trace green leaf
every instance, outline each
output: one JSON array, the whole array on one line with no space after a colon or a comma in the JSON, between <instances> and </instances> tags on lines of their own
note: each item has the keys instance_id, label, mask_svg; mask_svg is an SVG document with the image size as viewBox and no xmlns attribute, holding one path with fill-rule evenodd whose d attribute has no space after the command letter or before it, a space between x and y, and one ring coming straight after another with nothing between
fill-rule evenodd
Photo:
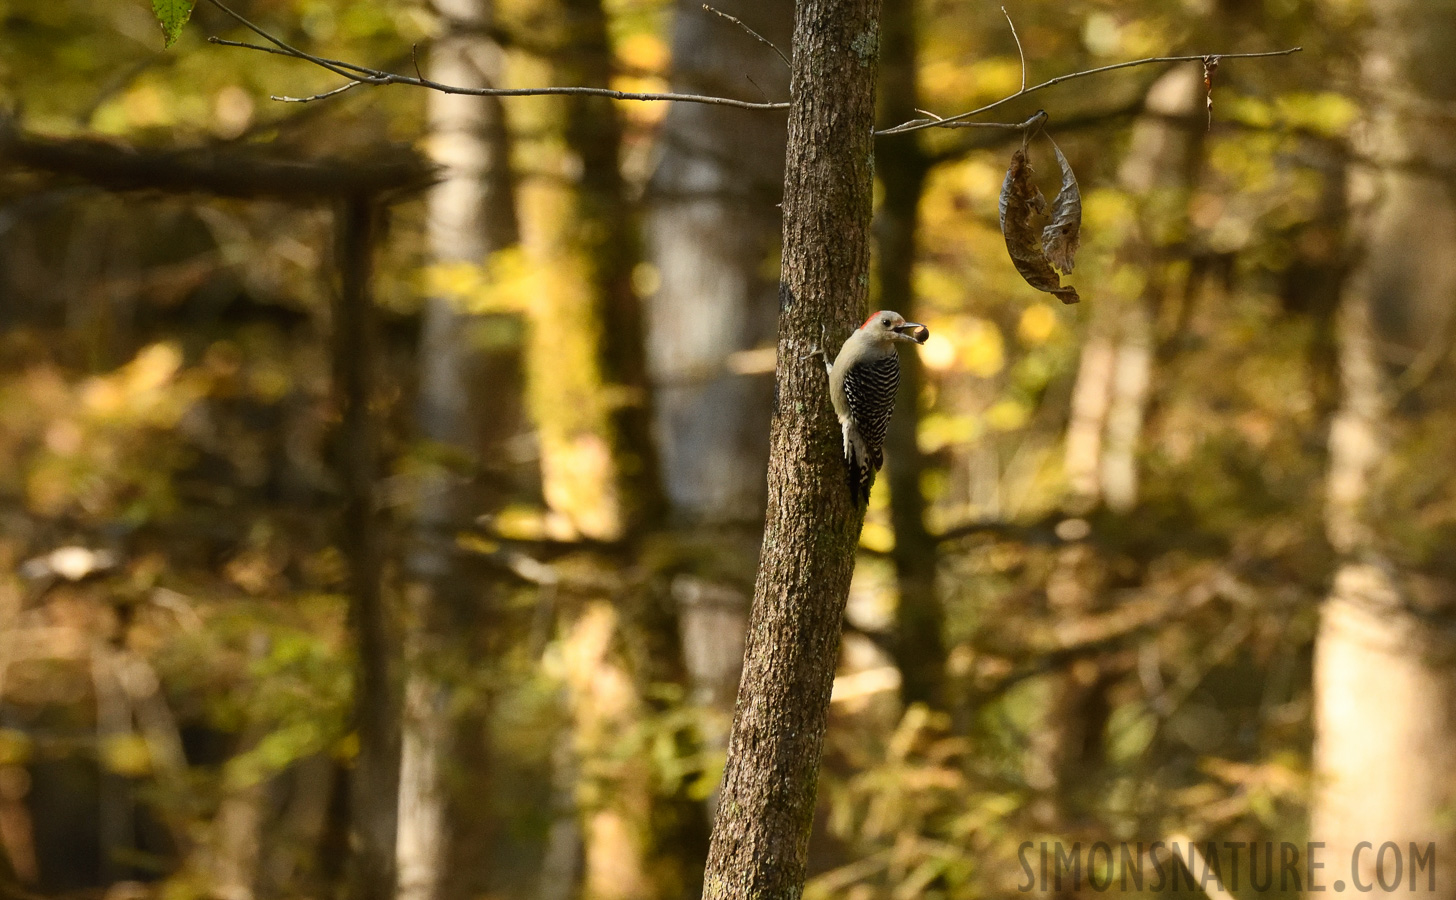
<instances>
[{"instance_id":1,"label":"green leaf","mask_svg":"<svg viewBox=\"0 0 1456 900\"><path fill-rule=\"evenodd\" d=\"M188 20L195 4L195 0L152 0L152 7L161 25L164 36L164 48L169 48L179 37L182 29Z\"/></svg>"}]
</instances>

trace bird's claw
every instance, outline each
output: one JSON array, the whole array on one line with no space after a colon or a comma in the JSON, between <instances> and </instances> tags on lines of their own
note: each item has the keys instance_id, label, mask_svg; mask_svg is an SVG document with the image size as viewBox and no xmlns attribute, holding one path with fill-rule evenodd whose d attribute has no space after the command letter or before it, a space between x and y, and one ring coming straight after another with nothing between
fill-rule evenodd
<instances>
[{"instance_id":1,"label":"bird's claw","mask_svg":"<svg viewBox=\"0 0 1456 900\"><path fill-rule=\"evenodd\" d=\"M822 349L823 345L827 344L827 328L821 324L821 341L820 345L815 347L808 353L801 356L801 360L806 360L817 357L822 360L827 373L832 369L832 363L828 358L826 352Z\"/></svg>"}]
</instances>

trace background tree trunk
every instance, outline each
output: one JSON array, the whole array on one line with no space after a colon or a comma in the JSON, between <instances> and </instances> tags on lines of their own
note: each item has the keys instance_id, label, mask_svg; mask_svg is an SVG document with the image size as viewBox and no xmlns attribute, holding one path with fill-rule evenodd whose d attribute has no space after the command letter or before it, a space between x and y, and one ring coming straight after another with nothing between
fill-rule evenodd
<instances>
[{"instance_id":1,"label":"background tree trunk","mask_svg":"<svg viewBox=\"0 0 1456 900\"><path fill-rule=\"evenodd\" d=\"M431 468L419 485L414 539L406 561L414 620L408 648L398 839L399 900L436 900L442 896L467 897L478 893L489 857L485 846L471 846L470 836L480 839L484 817L478 797L488 793L488 774L483 769L486 711L479 701L468 710L457 710L455 687L488 657L484 630L501 588L490 577L464 564L455 540L458 531L503 505L511 485L510 442L524 428L521 367L525 328L518 313L473 314L461 308L461 298L431 297L426 302L419 353L418 428ZM517 231L504 112L498 98L429 94L430 151L443 176L426 197L430 260L436 265L487 265L490 255L516 243ZM430 77L445 83L486 87L500 84L501 52L484 33L494 20L491 0L443 0L439 5L454 30L433 42L428 63Z\"/></svg>"},{"instance_id":2,"label":"background tree trunk","mask_svg":"<svg viewBox=\"0 0 1456 900\"><path fill-rule=\"evenodd\" d=\"M894 654L901 677L901 696L906 704L918 702L941 706L945 657L942 610L936 592L937 557L935 544L925 527L925 501L921 486L923 462L918 445L922 367L917 353L902 354L898 394L887 437L887 475L894 540L893 558L898 592ZM874 230L878 243L879 306L900 312L907 320L918 321L913 278L918 245L919 206L930 164L921 146L919 132L882 138L876 144L876 171L883 187L883 199ZM891 3L884 8L880 76L880 123L886 127L916 118L919 106L916 15L914 2Z\"/></svg>"},{"instance_id":3,"label":"background tree trunk","mask_svg":"<svg viewBox=\"0 0 1456 900\"><path fill-rule=\"evenodd\" d=\"M621 168L623 133L620 116L609 98L574 96L566 98L564 128L567 148L580 166L572 215L566 224L570 240L580 255L592 299L592 314L597 327L596 358L602 381L619 521L622 533L632 534L656 523L664 512L656 448L652 439L651 400L645 356L642 305L632 281L633 270L642 257L638 236L636 210L628 198ZM565 17L565 40L554 63L563 84L607 85L614 70L607 18L601 0L560 0Z\"/></svg>"},{"instance_id":4,"label":"background tree trunk","mask_svg":"<svg viewBox=\"0 0 1456 900\"><path fill-rule=\"evenodd\" d=\"M378 428L371 411L376 360L375 316L369 286L379 216L371 197L355 195L340 203L336 211L337 254L340 283L334 315L334 366L341 420L337 441L344 505L339 543L348 561L349 613L357 654L354 688L354 722L360 747L353 772L350 813L352 883L351 895L358 900L387 900L393 895L399 758L399 705L394 677L394 639L381 583L383 547L377 523Z\"/></svg>"},{"instance_id":5,"label":"background tree trunk","mask_svg":"<svg viewBox=\"0 0 1456 900\"><path fill-rule=\"evenodd\" d=\"M1449 508L1440 508L1427 479L1449 479L1452 414L1456 407L1451 375L1450 337L1456 294L1456 264L1447 250L1456 244L1456 199L1450 189L1456 162L1456 130L1447 111L1456 99L1456 18L1448 1L1410 0L1377 5L1362 69L1369 102L1357 143L1364 161L1353 168L1350 187L1360 252L1344 296L1336 332L1342 401L1330 428L1326 531L1342 559L1321 616L1314 661L1316 794L1311 813L1311 838L1325 842L1333 859L1348 860L1359 841L1445 844L1454 835L1449 815L1456 730L1452 661L1456 648L1447 626L1456 594L1447 545L1429 539L1434 530L1451 528ZM1456 886L1448 871L1437 870L1437 896L1451 897ZM1364 854L1362 879L1374 880L1374 856Z\"/></svg>"},{"instance_id":6,"label":"background tree trunk","mask_svg":"<svg viewBox=\"0 0 1456 900\"><path fill-rule=\"evenodd\" d=\"M662 450L662 473L677 551L670 585L683 656L693 700L719 714L703 739L716 749L724 749L741 667L751 584L762 534L772 397L772 348L777 325L777 259L781 235L785 124L781 115L677 103L668 112L659 139L661 157L648 188L647 252L658 283L648 302L648 359L652 378L656 430ZM776 53L692 0L681 0L673 24L672 89L686 92L759 97L745 73L771 98L788 96L788 70ZM789 46L793 5L783 0L738 0L716 7L750 25L779 47Z\"/></svg>"},{"instance_id":7,"label":"background tree trunk","mask_svg":"<svg viewBox=\"0 0 1456 900\"><path fill-rule=\"evenodd\" d=\"M857 324L866 300L874 101L879 9L877 0L802 0L796 10L784 207L785 224L775 412L772 426L767 522L739 696L705 879L705 898L794 898L802 892L828 708L838 653L840 630L863 515L849 501L839 430L830 409L823 367L807 353L827 339L831 352Z\"/></svg>"},{"instance_id":8,"label":"background tree trunk","mask_svg":"<svg viewBox=\"0 0 1456 900\"><path fill-rule=\"evenodd\" d=\"M655 389L656 421L663 448L663 476L674 519L694 526L758 528L763 513L768 442L767 412L773 400L769 366L758 366L741 352L772 345L776 326L777 290L773 267L780 239L785 130L780 115L693 104L675 104L664 121L660 139L662 156L649 186L648 249L659 285L649 301L649 356ZM746 72L772 98L786 96L789 76L778 56L726 21L685 0L679 3L673 33L673 90L734 96L757 92L742 78ZM778 46L788 46L792 5L780 0L740 0L717 7L749 24Z\"/></svg>"}]
</instances>

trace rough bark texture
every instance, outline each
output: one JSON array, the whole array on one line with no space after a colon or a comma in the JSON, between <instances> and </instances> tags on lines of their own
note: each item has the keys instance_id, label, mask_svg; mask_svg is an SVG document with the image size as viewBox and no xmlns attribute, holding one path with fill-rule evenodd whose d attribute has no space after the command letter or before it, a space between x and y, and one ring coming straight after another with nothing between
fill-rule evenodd
<instances>
[{"instance_id":1,"label":"rough bark texture","mask_svg":"<svg viewBox=\"0 0 1456 900\"><path fill-rule=\"evenodd\" d=\"M376 359L374 317L369 288L372 248L379 216L370 197L355 196L340 204L336 213L337 253L341 282L334 314L334 366L341 420L338 436L338 455L343 494L340 545L348 562L349 615L358 657L354 689L354 723L360 743L353 775L351 812L352 854L351 896L357 900L385 900L393 896L399 745L399 715L393 675L389 619L381 587L382 545L377 524L378 427L369 410L374 391L373 367Z\"/></svg>"},{"instance_id":2,"label":"rough bark texture","mask_svg":"<svg viewBox=\"0 0 1456 900\"><path fill-rule=\"evenodd\" d=\"M943 614L936 592L936 546L925 528L925 502L921 487L923 461L918 446L920 392L924 373L917 353L901 355L899 388L887 438L887 470L895 545L892 553L898 591L894 656L901 675L901 698L907 703L942 704L945 651L942 632ZM918 321L913 279L918 244L919 206L930 164L921 146L918 132L878 139L876 171L883 187L883 199L875 226L881 307L897 310L909 321ZM884 9L880 77L880 121L887 126L914 119L920 105L916 83L917 68L915 4L891 3Z\"/></svg>"},{"instance_id":3,"label":"rough bark texture","mask_svg":"<svg viewBox=\"0 0 1456 900\"><path fill-rule=\"evenodd\" d=\"M806 354L825 339L837 347L864 310L868 275L868 229L871 210L872 134L879 7L877 0L803 0L797 6L784 204L784 250L775 411L772 427L767 521L740 691L705 879L704 898L796 898L802 891L828 707L838 653L841 620L853 567L862 511L852 507L846 483L840 432L829 406L823 365Z\"/></svg>"},{"instance_id":4,"label":"rough bark texture","mask_svg":"<svg viewBox=\"0 0 1456 900\"><path fill-rule=\"evenodd\" d=\"M1343 557L1321 616L1314 663L1316 793L1311 813L1311 839L1324 842L1331 859L1348 859L1360 841L1447 845L1450 839L1456 690L1451 663L1456 651L1448 623L1456 605L1456 574L1450 561L1448 536L1452 528L1449 470L1456 391L1452 389L1449 342L1456 305L1456 265L1447 249L1456 244L1456 206L1449 178L1456 165L1456 130L1447 111L1456 99L1456 22L1450 2L1408 0L1378 4L1361 74L1370 94L1350 183L1359 251L1342 303L1337 332L1341 403L1330 430L1326 525L1331 544ZM1438 868L1434 896L1422 876L1412 893L1441 897L1456 895L1456 880ZM1361 880L1374 881L1374 856L1363 854ZM1407 877L1398 890L1412 889Z\"/></svg>"},{"instance_id":5,"label":"rough bark texture","mask_svg":"<svg viewBox=\"0 0 1456 900\"><path fill-rule=\"evenodd\" d=\"M398 838L399 900L473 896L483 889L486 855L478 845L485 822L478 803L451 800L487 790L484 756L485 709L456 710L455 687L487 651L486 624L497 587L490 578L468 569L454 543L457 531L502 505L511 482L507 446L523 425L521 360L524 326L517 313L469 314L455 297L428 298L420 342L419 433L437 455L451 458L420 481L413 546L406 560L415 619L408 650ZM433 93L429 96L430 152L442 175L427 197L428 246L435 265L486 265L491 254L515 243L517 237L504 114L498 99ZM431 45L429 76L444 83L485 87L500 83L500 51L484 34L492 20L490 0L443 0L438 5L456 29Z\"/></svg>"}]
</instances>

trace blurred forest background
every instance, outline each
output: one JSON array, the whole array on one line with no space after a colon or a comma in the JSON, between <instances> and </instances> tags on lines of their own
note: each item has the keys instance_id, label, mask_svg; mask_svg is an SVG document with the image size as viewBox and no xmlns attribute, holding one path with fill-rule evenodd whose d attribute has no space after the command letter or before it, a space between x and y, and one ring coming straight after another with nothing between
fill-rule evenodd
<instances>
[{"instance_id":1,"label":"blurred forest background","mask_svg":"<svg viewBox=\"0 0 1456 900\"><path fill-rule=\"evenodd\" d=\"M777 310L784 113L570 96L482 99L365 85L317 103L271 102L336 89L342 79L298 61L204 42L255 39L206 2L169 52L144 0L0 0L0 706L0 838L7 894L185 898L672 898L697 896L762 531ZM1202 65L1143 66L1072 82L997 110L1013 123L1044 107L1086 199L1076 307L1065 307L1019 280L997 227L997 198L1017 132L936 129L878 139L873 304L928 324L933 337L906 365L888 454L865 524L831 713L808 897L882 898L1015 896L1022 841L1326 840L1333 861L1358 840L1441 840L1451 829L1456 396L1450 376L1456 274L1456 6L1447 0L1021 0L1010 5L1031 81L1142 56L1306 48L1290 58L1224 61L1207 106ZM772 50L693 2L658 0L238 0L236 10L309 52L469 86L591 85L786 100L788 70ZM887 0L879 46L882 123L963 111L1017 91L1017 44L994 2ZM721 0L719 6L787 50L789 0ZM1032 157L1051 190L1057 169L1044 143Z\"/></svg>"}]
</instances>

